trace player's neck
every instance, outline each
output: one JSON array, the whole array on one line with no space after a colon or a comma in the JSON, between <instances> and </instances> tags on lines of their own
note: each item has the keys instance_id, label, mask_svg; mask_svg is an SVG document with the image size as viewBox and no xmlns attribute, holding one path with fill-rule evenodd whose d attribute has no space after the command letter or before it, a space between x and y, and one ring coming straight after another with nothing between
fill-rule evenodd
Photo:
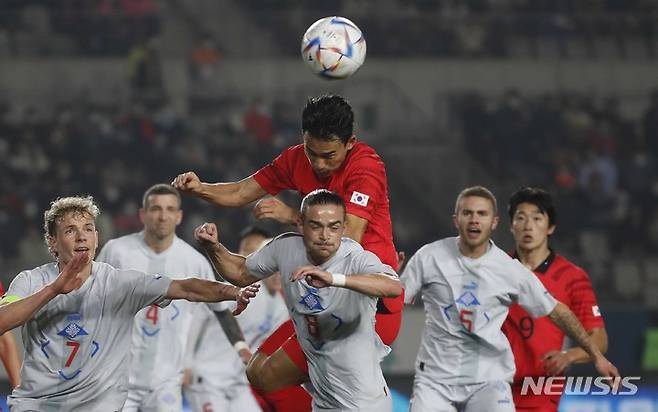
<instances>
[{"instance_id":1,"label":"player's neck","mask_svg":"<svg viewBox=\"0 0 658 412\"><path fill-rule=\"evenodd\" d=\"M546 243L541 246L533 249L524 249L518 248L516 250L519 261L527 268L534 271L540 265L548 258L551 252Z\"/></svg>"},{"instance_id":2,"label":"player's neck","mask_svg":"<svg viewBox=\"0 0 658 412\"><path fill-rule=\"evenodd\" d=\"M460 252L462 255L471 259L477 259L482 256L488 252L491 246L490 240L488 240L482 244L474 246L469 245L464 241L460 238L459 244L458 242Z\"/></svg>"},{"instance_id":3,"label":"player's neck","mask_svg":"<svg viewBox=\"0 0 658 412\"><path fill-rule=\"evenodd\" d=\"M161 253L168 249L173 243L175 235L174 233L164 238L159 238L150 234L145 231L144 234L144 240L148 247L152 250L157 254Z\"/></svg>"}]
</instances>

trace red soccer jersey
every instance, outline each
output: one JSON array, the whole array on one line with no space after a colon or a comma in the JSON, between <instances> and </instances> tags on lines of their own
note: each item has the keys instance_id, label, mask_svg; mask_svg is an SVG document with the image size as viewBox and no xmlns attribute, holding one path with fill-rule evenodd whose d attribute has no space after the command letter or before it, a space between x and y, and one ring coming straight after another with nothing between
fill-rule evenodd
<instances>
[{"instance_id":1,"label":"red soccer jersey","mask_svg":"<svg viewBox=\"0 0 658 412\"><path fill-rule=\"evenodd\" d=\"M565 334L547 317L534 319L516 303L510 309L509 314L502 328L510 343L514 354L516 369L513 386L516 405L546 401L545 397L519 396L518 390L524 377L546 376L541 357L549 351L562 351ZM588 331L595 328L605 327L589 277L585 271L563 257L552 252L549 256L534 272L546 288L555 298L569 307Z\"/></svg>"},{"instance_id":2,"label":"red soccer jersey","mask_svg":"<svg viewBox=\"0 0 658 412\"><path fill-rule=\"evenodd\" d=\"M336 192L345 200L347 213L366 219L368 224L361 242L363 248L376 254L383 263L390 265L393 269L397 269L397 253L393 242L386 173L384 163L374 149L362 142L357 142L349 152L341 167L328 178L321 179L315 174L305 153L303 144L289 147L270 163L255 173L253 177L265 191L273 195L287 189L296 190L304 196L315 189L325 189Z\"/></svg>"}]
</instances>

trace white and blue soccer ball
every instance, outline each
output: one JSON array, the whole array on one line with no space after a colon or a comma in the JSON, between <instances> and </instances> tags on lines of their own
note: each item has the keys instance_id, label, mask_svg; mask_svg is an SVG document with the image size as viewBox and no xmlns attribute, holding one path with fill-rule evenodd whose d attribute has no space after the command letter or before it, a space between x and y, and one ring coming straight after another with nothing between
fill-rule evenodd
<instances>
[{"instance_id":1,"label":"white and blue soccer ball","mask_svg":"<svg viewBox=\"0 0 658 412\"><path fill-rule=\"evenodd\" d=\"M328 79L344 79L354 74L363 64L366 54L366 42L362 32L353 22L343 17L334 16L323 18L312 24L304 34L301 46L301 52L304 62L315 74Z\"/></svg>"}]
</instances>

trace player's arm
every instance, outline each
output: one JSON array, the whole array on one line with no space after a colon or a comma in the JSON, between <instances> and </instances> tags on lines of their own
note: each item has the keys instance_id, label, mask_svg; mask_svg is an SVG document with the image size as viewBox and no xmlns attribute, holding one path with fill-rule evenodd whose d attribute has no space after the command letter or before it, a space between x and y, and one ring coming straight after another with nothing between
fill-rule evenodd
<instances>
[{"instance_id":1,"label":"player's arm","mask_svg":"<svg viewBox=\"0 0 658 412\"><path fill-rule=\"evenodd\" d=\"M326 272L315 266L305 266L298 269L290 275L290 281L296 281L305 278L308 284L314 287L321 288L332 286L346 288L373 297L398 297L402 292L402 288L399 280L395 277L384 273L356 274L345 275L343 274Z\"/></svg>"},{"instance_id":2,"label":"player's arm","mask_svg":"<svg viewBox=\"0 0 658 412\"><path fill-rule=\"evenodd\" d=\"M250 299L255 297L260 285L259 284L248 286L242 289L232 285L211 280L196 278L187 278L183 279L172 280L165 296L168 299L184 299L193 302L217 302L231 300L237 302L237 308L232 312L237 315L242 312L248 304Z\"/></svg>"},{"instance_id":3,"label":"player's arm","mask_svg":"<svg viewBox=\"0 0 658 412\"><path fill-rule=\"evenodd\" d=\"M14 335L11 331L9 331L0 336L0 358L4 366L8 376L11 387L13 388L17 387L20 382L20 370L21 362L17 347L16 341Z\"/></svg>"},{"instance_id":4,"label":"player's arm","mask_svg":"<svg viewBox=\"0 0 658 412\"><path fill-rule=\"evenodd\" d=\"M218 233L216 225L211 223L204 223L195 229L194 235L196 240L199 242L206 252L215 270L225 278L228 282L241 287L250 285L260 279L251 274L246 267L246 258L238 254L231 253L226 247L219 242L218 237Z\"/></svg>"},{"instance_id":5,"label":"player's arm","mask_svg":"<svg viewBox=\"0 0 658 412\"><path fill-rule=\"evenodd\" d=\"M564 332L578 344L587 354L593 361L598 371L604 376L619 376L617 369L605 358L599 348L593 341L578 319L570 309L562 303L558 302L554 309L548 315L551 320Z\"/></svg>"},{"instance_id":6,"label":"player's arm","mask_svg":"<svg viewBox=\"0 0 658 412\"><path fill-rule=\"evenodd\" d=\"M361 243L364 234L368 225L368 220L365 219L352 214L346 213L346 225L344 233L344 236L348 237L354 240L359 243Z\"/></svg>"},{"instance_id":7,"label":"player's arm","mask_svg":"<svg viewBox=\"0 0 658 412\"><path fill-rule=\"evenodd\" d=\"M236 319L229 309L221 311L213 311L229 341L240 357L243 363L247 364L250 359L252 354L245 340L244 335Z\"/></svg>"},{"instance_id":8,"label":"player's arm","mask_svg":"<svg viewBox=\"0 0 658 412\"><path fill-rule=\"evenodd\" d=\"M188 193L207 201L218 206L229 207L241 207L268 194L253 177L253 175L237 182L215 183L209 183L201 182L198 176L193 172L187 172L178 175L172 182L172 185L182 192Z\"/></svg>"},{"instance_id":9,"label":"player's arm","mask_svg":"<svg viewBox=\"0 0 658 412\"><path fill-rule=\"evenodd\" d=\"M542 356L546 373L553 376L561 374L572 364L587 363L592 362L593 358L583 349L579 347L574 347L564 351L550 351ZM590 339L594 345L598 348L601 353L606 353L608 345L608 337L605 328L601 327L597 327L587 331Z\"/></svg>"},{"instance_id":10,"label":"player's arm","mask_svg":"<svg viewBox=\"0 0 658 412\"><path fill-rule=\"evenodd\" d=\"M18 300L14 297L10 296L5 296L0 304L0 334L4 334L12 329L21 325L32 319L35 314L39 310L58 295L68 293L82 285L83 281L78 275L90 260L88 253L81 253L74 256L67 264L55 280L30 296Z\"/></svg>"}]
</instances>

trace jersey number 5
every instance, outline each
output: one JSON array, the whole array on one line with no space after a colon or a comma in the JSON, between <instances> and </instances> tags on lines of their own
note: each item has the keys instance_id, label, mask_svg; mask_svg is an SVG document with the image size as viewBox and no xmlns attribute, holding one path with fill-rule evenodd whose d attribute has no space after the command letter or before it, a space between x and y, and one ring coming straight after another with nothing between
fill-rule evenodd
<instances>
[{"instance_id":1,"label":"jersey number 5","mask_svg":"<svg viewBox=\"0 0 658 412\"><path fill-rule=\"evenodd\" d=\"M465 309L462 309L459 314L459 318L464 328L470 333L472 332L473 322L471 317L472 317L473 312Z\"/></svg>"}]
</instances>

